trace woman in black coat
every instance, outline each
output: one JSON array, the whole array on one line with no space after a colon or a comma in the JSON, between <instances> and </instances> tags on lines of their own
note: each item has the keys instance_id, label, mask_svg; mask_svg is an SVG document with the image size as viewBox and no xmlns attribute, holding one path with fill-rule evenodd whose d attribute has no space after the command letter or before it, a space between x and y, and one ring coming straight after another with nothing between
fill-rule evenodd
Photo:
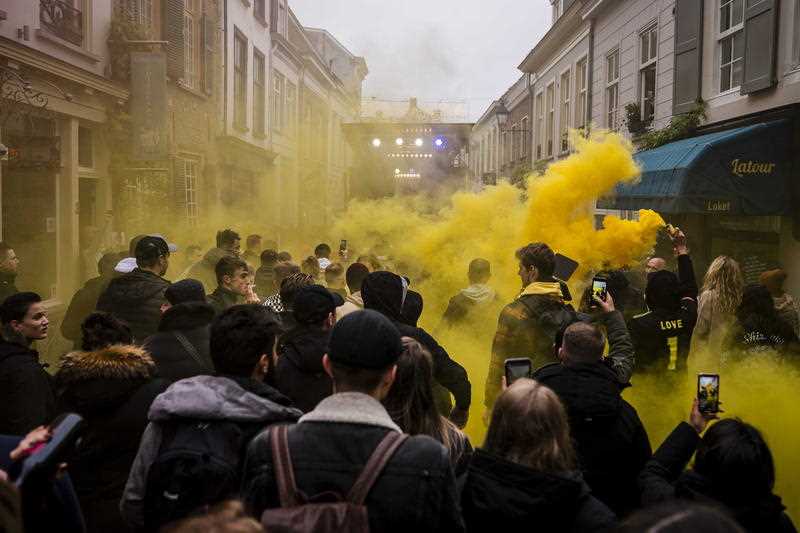
<instances>
[{"instance_id":1,"label":"woman in black coat","mask_svg":"<svg viewBox=\"0 0 800 533\"><path fill-rule=\"evenodd\" d=\"M603 531L615 526L616 518L611 510L593 496L577 467L571 440L566 411L554 392L533 380L523 378L516 381L499 396L495 404L484 447L475 452L466 475L459 481L463 487L461 500L464 519L469 532L498 531L543 531L582 532Z\"/></svg>"},{"instance_id":2,"label":"woman in black coat","mask_svg":"<svg viewBox=\"0 0 800 533\"><path fill-rule=\"evenodd\" d=\"M774 462L768 446L756 428L737 419L726 419L716 423L700 438L711 417L700 413L695 399L689 423L681 422L658 449L639 477L639 484L642 491L642 504L646 506L665 501L679 499L715 505L724 509L749 533L787 533L796 531L779 497L773 493L775 478ZM684 470L695 452L695 462L691 469Z\"/></svg>"},{"instance_id":3,"label":"woman in black coat","mask_svg":"<svg viewBox=\"0 0 800 533\"><path fill-rule=\"evenodd\" d=\"M93 312L83 324L83 351L73 352L63 356L56 380L61 410L79 413L87 422L83 437L74 454L69 460L69 470L79 498L89 532L126 531L119 511L119 502L147 422L147 415L153 399L167 388L168 382L156 378L155 364L146 351L133 345L130 329L111 315Z\"/></svg>"}]
</instances>

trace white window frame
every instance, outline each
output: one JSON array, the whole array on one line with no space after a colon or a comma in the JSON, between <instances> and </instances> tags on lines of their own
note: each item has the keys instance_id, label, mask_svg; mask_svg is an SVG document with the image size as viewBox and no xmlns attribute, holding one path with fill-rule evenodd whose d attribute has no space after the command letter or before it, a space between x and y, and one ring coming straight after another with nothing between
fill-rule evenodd
<instances>
[{"instance_id":1,"label":"white window frame","mask_svg":"<svg viewBox=\"0 0 800 533\"><path fill-rule=\"evenodd\" d=\"M285 101L283 96L284 90L285 77L279 71L275 70L273 72L272 95L272 125L273 131L280 132L283 130L285 122L284 121L284 113Z\"/></svg>"},{"instance_id":2,"label":"white window frame","mask_svg":"<svg viewBox=\"0 0 800 533\"><path fill-rule=\"evenodd\" d=\"M199 82L199 43L199 20L201 16L201 11L198 0L185 0L184 5L184 72L183 81L186 86L193 89L197 89Z\"/></svg>"},{"instance_id":3,"label":"white window frame","mask_svg":"<svg viewBox=\"0 0 800 533\"><path fill-rule=\"evenodd\" d=\"M610 130L617 131L619 127L619 95L620 67L619 63L620 53L619 49L616 48L607 53L605 66L606 78L605 101L605 117L606 127ZM609 75L611 59L615 57L615 70L613 75Z\"/></svg>"},{"instance_id":4,"label":"white window frame","mask_svg":"<svg viewBox=\"0 0 800 533\"><path fill-rule=\"evenodd\" d=\"M559 97L560 102L559 109L559 153L564 154L569 152L569 143L568 136L569 126L571 122L571 104L572 82L572 76L571 69L568 68L560 74ZM564 86L566 83L566 89Z\"/></svg>"},{"instance_id":5,"label":"white window frame","mask_svg":"<svg viewBox=\"0 0 800 533\"><path fill-rule=\"evenodd\" d=\"M737 59L734 58L735 41L737 36L742 40L744 37L744 18L745 0L718 0L717 5L715 25L715 30L717 34L716 57L716 76L718 93L721 94L738 91L742 84L734 85L733 77L734 67L737 62L743 64L744 58L743 56ZM742 20L738 23L732 25L724 31L720 30L722 18L722 12L723 8L738 1L742 1ZM726 45L731 47L731 62L722 64L723 50ZM723 90L723 68L730 67L727 80L729 86ZM744 46L741 51L744 55Z\"/></svg>"},{"instance_id":6,"label":"white window frame","mask_svg":"<svg viewBox=\"0 0 800 533\"><path fill-rule=\"evenodd\" d=\"M576 129L585 128L587 121L586 116L587 112L588 92L588 57L584 57L578 60L575 67L575 101L576 99L574 122Z\"/></svg>"},{"instance_id":7,"label":"white window frame","mask_svg":"<svg viewBox=\"0 0 800 533\"><path fill-rule=\"evenodd\" d=\"M536 95L535 103L536 105L536 150L535 159L540 160L544 158L544 149L545 145L544 140L544 90L540 90Z\"/></svg>"},{"instance_id":8,"label":"white window frame","mask_svg":"<svg viewBox=\"0 0 800 533\"><path fill-rule=\"evenodd\" d=\"M252 104L253 122L252 120L254 133L258 135L265 135L267 128L266 114L267 84L267 60L265 55L254 46L253 49L253 100Z\"/></svg>"},{"instance_id":9,"label":"white window frame","mask_svg":"<svg viewBox=\"0 0 800 533\"><path fill-rule=\"evenodd\" d=\"M294 134L296 130L297 116L297 86L286 78L284 81L285 97L286 107L284 116L287 133Z\"/></svg>"},{"instance_id":10,"label":"white window frame","mask_svg":"<svg viewBox=\"0 0 800 533\"><path fill-rule=\"evenodd\" d=\"M529 141L527 138L530 126L530 121L528 115L525 115L520 121L520 135L522 140L521 143L521 158L528 156L529 145Z\"/></svg>"},{"instance_id":11,"label":"white window frame","mask_svg":"<svg viewBox=\"0 0 800 533\"><path fill-rule=\"evenodd\" d=\"M247 95L248 91L247 83L248 65L249 53L248 55L249 41L237 28L234 32L234 59L233 63L234 67L234 104L233 122L236 127L245 129L247 126ZM236 87L240 89L241 95L237 94ZM241 63L237 65L237 60Z\"/></svg>"},{"instance_id":12,"label":"white window frame","mask_svg":"<svg viewBox=\"0 0 800 533\"><path fill-rule=\"evenodd\" d=\"M658 38L658 26L656 21L654 21L639 32L639 68L638 72L639 82L639 95L640 117L643 121L648 123L655 119L655 111L657 87ZM653 112L652 117L645 116L645 111L647 98L646 83L648 70L653 72L653 83L652 106ZM646 51L643 45L643 38L647 36Z\"/></svg>"},{"instance_id":13,"label":"white window frame","mask_svg":"<svg viewBox=\"0 0 800 533\"><path fill-rule=\"evenodd\" d=\"M553 158L555 151L555 138L554 140L555 131L555 78L546 86L545 93L545 106L546 110L545 129L545 158Z\"/></svg>"},{"instance_id":14,"label":"white window frame","mask_svg":"<svg viewBox=\"0 0 800 533\"><path fill-rule=\"evenodd\" d=\"M183 157L184 166L185 198L186 214L189 225L193 227L197 225L199 211L197 201L197 196L198 186L197 182L199 174L198 169L201 163L198 159Z\"/></svg>"}]
</instances>

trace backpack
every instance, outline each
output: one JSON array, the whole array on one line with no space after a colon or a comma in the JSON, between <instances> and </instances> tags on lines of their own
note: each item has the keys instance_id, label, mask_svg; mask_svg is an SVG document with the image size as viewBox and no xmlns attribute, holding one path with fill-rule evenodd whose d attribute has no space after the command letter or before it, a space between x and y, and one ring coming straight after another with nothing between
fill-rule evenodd
<instances>
[{"instance_id":1,"label":"backpack","mask_svg":"<svg viewBox=\"0 0 800 533\"><path fill-rule=\"evenodd\" d=\"M165 524L186 517L205 506L217 503L237 494L240 487L241 459L247 438L243 429L234 422L187 420L168 425L164 431L164 437L157 457L148 472L144 501L145 524L148 531L155 531Z\"/></svg>"},{"instance_id":2,"label":"backpack","mask_svg":"<svg viewBox=\"0 0 800 533\"><path fill-rule=\"evenodd\" d=\"M530 314L529 324L532 329L532 335L534 346L534 354L520 354L532 358L534 362L534 369L556 360L553 351L554 344L559 336L563 334L567 327L573 323L580 321L589 321L589 317L577 313L572 306L541 295L527 295L518 300L526 307Z\"/></svg>"},{"instance_id":3,"label":"backpack","mask_svg":"<svg viewBox=\"0 0 800 533\"><path fill-rule=\"evenodd\" d=\"M272 455L281 504L279 508L265 510L260 518L265 530L271 533L332 533L337 532L360 533L369 533L368 511L364 502L370 490L395 452L408 436L391 430L377 446L345 499L334 493L326 493L310 498L301 493L296 485L288 444L288 426L284 425L270 429Z\"/></svg>"}]
</instances>

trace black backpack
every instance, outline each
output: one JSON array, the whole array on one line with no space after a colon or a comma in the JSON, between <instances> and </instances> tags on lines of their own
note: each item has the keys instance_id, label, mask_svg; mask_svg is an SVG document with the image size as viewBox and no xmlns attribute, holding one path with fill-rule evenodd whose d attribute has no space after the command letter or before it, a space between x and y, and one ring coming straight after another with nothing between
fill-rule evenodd
<instances>
[{"instance_id":1,"label":"black backpack","mask_svg":"<svg viewBox=\"0 0 800 533\"><path fill-rule=\"evenodd\" d=\"M534 370L556 360L553 348L556 341L570 324L580 321L589 321L590 317L577 313L572 306L542 295L525 295L518 300L528 309L530 314L529 325L532 329L532 334L534 345L534 354L520 354L520 356L531 357L534 363Z\"/></svg>"},{"instance_id":2,"label":"black backpack","mask_svg":"<svg viewBox=\"0 0 800 533\"><path fill-rule=\"evenodd\" d=\"M165 524L188 516L196 511L238 494L241 476L241 460L247 441L245 432L237 423L221 421L185 420L173 423L165 427L161 446L157 457L148 472L144 502L145 523L147 531L155 531Z\"/></svg>"}]
</instances>

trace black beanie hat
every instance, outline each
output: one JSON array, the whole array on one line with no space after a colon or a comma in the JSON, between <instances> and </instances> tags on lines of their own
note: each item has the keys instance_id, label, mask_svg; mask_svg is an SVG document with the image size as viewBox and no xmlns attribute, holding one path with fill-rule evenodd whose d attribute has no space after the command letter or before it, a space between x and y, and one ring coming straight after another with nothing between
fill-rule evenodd
<instances>
[{"instance_id":1,"label":"black beanie hat","mask_svg":"<svg viewBox=\"0 0 800 533\"><path fill-rule=\"evenodd\" d=\"M377 311L395 321L403 322L403 308L407 293L407 283L399 275L386 271L377 271L369 274L362 284L361 293L365 308Z\"/></svg>"},{"instance_id":2,"label":"black beanie hat","mask_svg":"<svg viewBox=\"0 0 800 533\"><path fill-rule=\"evenodd\" d=\"M393 323L385 316L375 311L365 310L348 314L337 323L331 333L329 344L328 356L333 363L338 363L349 367L376 370L383 370L396 363L403 350L400 333Z\"/></svg>"},{"instance_id":3,"label":"black beanie hat","mask_svg":"<svg viewBox=\"0 0 800 533\"><path fill-rule=\"evenodd\" d=\"M649 274L645 297L648 308L652 310L661 309L673 311L680 308L680 287L678 277L672 272L663 270Z\"/></svg>"},{"instance_id":4,"label":"black beanie hat","mask_svg":"<svg viewBox=\"0 0 800 533\"><path fill-rule=\"evenodd\" d=\"M185 279L169 285L164 294L167 301L172 305L177 305L190 302L206 302L205 292L203 284L199 281L194 279Z\"/></svg>"}]
</instances>

